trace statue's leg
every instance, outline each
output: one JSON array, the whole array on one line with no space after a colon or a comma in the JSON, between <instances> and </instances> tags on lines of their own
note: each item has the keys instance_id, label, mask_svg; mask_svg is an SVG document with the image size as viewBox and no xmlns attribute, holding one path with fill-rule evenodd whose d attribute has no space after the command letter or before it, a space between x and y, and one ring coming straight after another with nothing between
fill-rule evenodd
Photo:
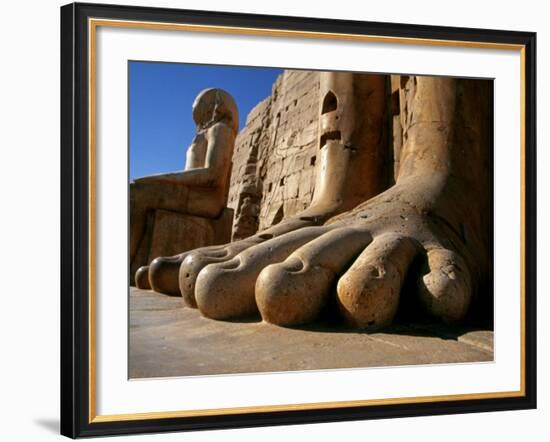
<instances>
[{"instance_id":1,"label":"statue's leg","mask_svg":"<svg viewBox=\"0 0 550 442\"><path fill-rule=\"evenodd\" d=\"M132 182L130 185L130 202L129 225L130 229L129 242L129 255L130 263L133 264L137 254L145 233L147 216L153 210L161 209L179 212L186 212L188 190L186 186L167 183L148 183ZM141 288L149 288L148 279L148 273L138 268L135 277L136 285Z\"/></svg>"},{"instance_id":2,"label":"statue's leg","mask_svg":"<svg viewBox=\"0 0 550 442\"><path fill-rule=\"evenodd\" d=\"M403 145L397 183L385 192L330 220L327 224L331 229L304 243L289 241L284 254L271 254L268 240L264 245L254 245L231 260L229 268L219 265L207 266L197 275L195 293L200 298L199 307L205 315L220 318L235 316L241 307L251 308L251 280L255 279L254 294L257 306L264 320L282 325L293 325L313 320L332 295L342 316L356 327L375 328L389 324L397 311L404 280L417 280L415 294L418 304L439 320L450 322L463 319L483 277L490 276L487 229L490 211L490 176L491 82L428 77L402 78ZM289 235L300 236L299 230L276 238L279 243L286 242ZM246 300L240 297L242 287L246 287ZM240 281L233 285L228 281Z\"/></svg>"},{"instance_id":3,"label":"statue's leg","mask_svg":"<svg viewBox=\"0 0 550 442\"><path fill-rule=\"evenodd\" d=\"M129 244L130 262L133 262L144 234L147 213L151 206L150 196L146 186L134 183L130 183L130 221L129 225L130 227Z\"/></svg>"}]
</instances>

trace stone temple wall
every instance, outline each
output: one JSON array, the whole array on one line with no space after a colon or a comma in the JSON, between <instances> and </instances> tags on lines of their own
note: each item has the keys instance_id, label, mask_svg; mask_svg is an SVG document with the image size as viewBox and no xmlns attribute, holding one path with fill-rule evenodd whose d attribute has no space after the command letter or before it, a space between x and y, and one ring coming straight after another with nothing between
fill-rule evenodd
<instances>
[{"instance_id":1,"label":"stone temple wall","mask_svg":"<svg viewBox=\"0 0 550 442\"><path fill-rule=\"evenodd\" d=\"M233 166L228 206L234 209L233 240L247 237L297 213L307 207L312 199L315 181L315 168L318 152L317 140L319 95L319 72L286 70L278 78L273 86L272 95L261 102L247 116L246 125L237 137L233 159Z\"/></svg>"}]
</instances>

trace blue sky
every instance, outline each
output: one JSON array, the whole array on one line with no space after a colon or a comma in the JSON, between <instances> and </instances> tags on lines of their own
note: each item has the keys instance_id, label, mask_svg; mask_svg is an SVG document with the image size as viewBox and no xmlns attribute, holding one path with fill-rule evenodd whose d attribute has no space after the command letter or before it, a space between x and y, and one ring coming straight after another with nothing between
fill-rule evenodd
<instances>
[{"instance_id":1,"label":"blue sky","mask_svg":"<svg viewBox=\"0 0 550 442\"><path fill-rule=\"evenodd\" d=\"M129 62L129 121L130 151L130 179L151 174L180 170L185 167L185 152L195 133L195 126L192 118L191 107L195 97L204 88L219 87L229 92L235 99L239 110L240 128L244 126L247 114L260 101L270 95L273 82L282 71L281 69L221 66L183 64L174 63Z\"/></svg>"}]
</instances>

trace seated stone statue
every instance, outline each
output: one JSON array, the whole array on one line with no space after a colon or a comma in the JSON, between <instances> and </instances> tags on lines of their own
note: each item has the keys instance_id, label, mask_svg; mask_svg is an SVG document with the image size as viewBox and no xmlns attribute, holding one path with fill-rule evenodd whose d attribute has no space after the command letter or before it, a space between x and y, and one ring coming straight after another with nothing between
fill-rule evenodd
<instances>
[{"instance_id":1,"label":"seated stone statue","mask_svg":"<svg viewBox=\"0 0 550 442\"><path fill-rule=\"evenodd\" d=\"M222 246L205 247L178 256L180 291L187 305L199 308L204 316L216 319L228 319L259 313L265 321L284 326L300 324L315 320L326 306L333 306L347 322L361 328L376 328L390 324L403 300L421 307L438 320L452 322L464 319L473 298L486 295L481 288L491 277L491 115L491 82L416 76L401 76L397 90L402 144L393 161L399 165L393 185L388 186L378 172L389 147L383 141L388 85L383 76L372 75L357 82L360 74L322 73L319 130L320 159L314 196L310 207L303 212L249 238Z\"/></svg>"},{"instance_id":2,"label":"seated stone statue","mask_svg":"<svg viewBox=\"0 0 550 442\"><path fill-rule=\"evenodd\" d=\"M218 218L226 206L229 186L234 143L238 128L238 112L234 100L226 91L219 89L206 89L199 93L193 104L193 118L197 126L197 133L192 143L187 150L185 170L171 173L148 176L136 179L130 186L130 260L133 262L145 232L147 215L150 211L161 209L211 219ZM136 284L142 288L149 288L149 266L143 266L136 274ZM172 258L161 258L160 262L171 262ZM160 277L160 291L165 290Z\"/></svg>"}]
</instances>

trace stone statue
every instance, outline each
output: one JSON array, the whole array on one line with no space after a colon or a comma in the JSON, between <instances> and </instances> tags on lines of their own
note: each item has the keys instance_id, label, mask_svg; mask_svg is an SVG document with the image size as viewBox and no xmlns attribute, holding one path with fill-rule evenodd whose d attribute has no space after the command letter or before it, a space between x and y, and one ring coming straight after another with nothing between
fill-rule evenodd
<instances>
[{"instance_id":1,"label":"stone statue","mask_svg":"<svg viewBox=\"0 0 550 442\"><path fill-rule=\"evenodd\" d=\"M490 203L478 189L489 189L492 184L489 166L491 123L487 117L490 113L490 83L430 77L401 77L403 143L399 172L395 185L383 193L332 219L322 227L315 228L314 238L292 252L285 261L264 266L255 282L255 300L264 320L281 325L298 324L314 320L327 301L332 287L336 284L336 303L341 314L350 324L364 328L374 328L390 324L399 306L404 281L416 257L422 257L425 267L414 275L417 300L434 317L447 323L464 319L474 293L478 292L482 277L491 274L487 223ZM198 276L197 297L205 296L219 277L211 266Z\"/></svg>"},{"instance_id":2,"label":"stone statue","mask_svg":"<svg viewBox=\"0 0 550 442\"><path fill-rule=\"evenodd\" d=\"M452 322L464 319L472 300L491 276L491 202L489 189L492 185L491 154L491 82L416 76L401 76L396 87L401 144L394 152L398 166L395 182L389 189L380 165L389 150L384 142L387 76L341 73L322 73L319 118L319 158L314 198L305 211L249 238L222 246L205 247L178 255L180 291L187 305L199 308L204 317L227 319L259 313L265 321L284 326L300 324L315 320L326 305L333 302L341 316L353 326L372 329L391 324L405 293L439 321Z\"/></svg>"},{"instance_id":3,"label":"stone statue","mask_svg":"<svg viewBox=\"0 0 550 442\"><path fill-rule=\"evenodd\" d=\"M192 143L187 150L185 170L172 173L153 175L136 179L130 186L130 260L133 261L144 233L147 213L154 209L162 209L210 219L217 218L226 207L233 150L235 139L238 129L238 112L233 97L222 89L206 89L199 93L192 106L193 118L197 126L197 133ZM157 258L150 266L141 267L136 274L136 286L149 289L151 273L157 272L153 288L160 291L167 291L164 272L178 257ZM179 268L179 263L176 268L176 273Z\"/></svg>"}]
</instances>

